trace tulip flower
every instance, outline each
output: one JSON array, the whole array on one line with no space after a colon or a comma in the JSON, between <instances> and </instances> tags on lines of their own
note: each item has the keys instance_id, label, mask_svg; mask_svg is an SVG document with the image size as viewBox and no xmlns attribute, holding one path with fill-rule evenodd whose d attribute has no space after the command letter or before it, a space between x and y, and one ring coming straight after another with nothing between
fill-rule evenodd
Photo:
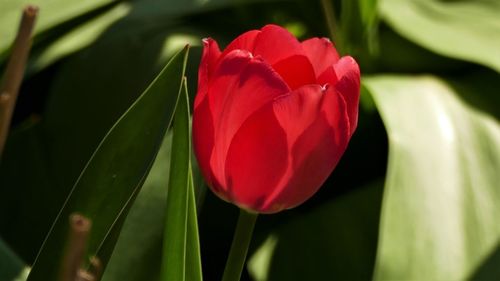
<instances>
[{"instance_id":1,"label":"tulip flower","mask_svg":"<svg viewBox=\"0 0 500 281\"><path fill-rule=\"evenodd\" d=\"M262 213L274 213L297 206L307 200L316 192L335 168L357 126L360 83L360 72L356 61L350 56L340 57L332 43L326 38L313 38L300 42L284 28L274 25L268 25L259 30L249 31L239 36L221 52L215 39L203 39L204 47L199 71L198 89L195 101L193 121L193 140L195 152L203 175L210 189L221 198L251 212Z\"/></svg>"}]
</instances>

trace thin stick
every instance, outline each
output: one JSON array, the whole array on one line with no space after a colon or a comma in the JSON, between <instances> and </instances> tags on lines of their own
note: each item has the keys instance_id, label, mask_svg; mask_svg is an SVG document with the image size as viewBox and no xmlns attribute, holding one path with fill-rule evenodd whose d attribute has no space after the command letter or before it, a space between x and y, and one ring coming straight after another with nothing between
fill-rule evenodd
<instances>
[{"instance_id":1,"label":"thin stick","mask_svg":"<svg viewBox=\"0 0 500 281\"><path fill-rule=\"evenodd\" d=\"M90 258L90 267L89 272L95 279L96 280L100 280L100 279L102 275L103 268L102 267L102 263L98 257L94 256Z\"/></svg>"},{"instance_id":2,"label":"thin stick","mask_svg":"<svg viewBox=\"0 0 500 281\"><path fill-rule=\"evenodd\" d=\"M88 238L91 226L90 220L79 214L72 214L69 219L70 229L69 235L60 275L60 281L73 281L78 280L82 263L84 258L86 245Z\"/></svg>"},{"instance_id":3,"label":"thin stick","mask_svg":"<svg viewBox=\"0 0 500 281\"><path fill-rule=\"evenodd\" d=\"M96 281L100 280L102 272L102 264L99 258L94 256L90 258L90 267L88 270L80 269L77 274L75 281Z\"/></svg>"},{"instance_id":4,"label":"thin stick","mask_svg":"<svg viewBox=\"0 0 500 281\"><path fill-rule=\"evenodd\" d=\"M321 0L321 4L324 15L326 20L326 24L329 32L330 38L333 41L337 44L338 44L339 31L336 20L335 15L334 8L332 4L332 0Z\"/></svg>"},{"instance_id":5,"label":"thin stick","mask_svg":"<svg viewBox=\"0 0 500 281\"><path fill-rule=\"evenodd\" d=\"M26 63L31 46L31 39L33 30L38 12L38 7L29 5L23 11L22 17L17 35L12 48L12 52L4 74L2 82L0 85L0 154L1 157L10 126L12 116L18 95L20 87L24 74Z\"/></svg>"}]
</instances>

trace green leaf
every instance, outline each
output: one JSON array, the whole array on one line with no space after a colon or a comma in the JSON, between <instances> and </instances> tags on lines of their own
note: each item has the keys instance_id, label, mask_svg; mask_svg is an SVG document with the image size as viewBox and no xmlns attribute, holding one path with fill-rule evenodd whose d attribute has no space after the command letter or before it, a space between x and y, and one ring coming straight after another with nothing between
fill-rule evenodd
<instances>
[{"instance_id":1,"label":"green leaf","mask_svg":"<svg viewBox=\"0 0 500 281\"><path fill-rule=\"evenodd\" d=\"M377 35L378 15L377 4L378 0L365 0L355 1L345 0L341 2L340 22L341 40L344 42L339 42L344 49L342 51L349 54L356 55L361 55L364 53L360 49L367 45L369 53L373 53L377 52Z\"/></svg>"},{"instance_id":2,"label":"green leaf","mask_svg":"<svg viewBox=\"0 0 500 281\"><path fill-rule=\"evenodd\" d=\"M371 280L377 247L377 237L382 194L382 182L375 182L324 204L317 208L291 221L273 229L249 260L248 269L255 281L274 280L328 280L332 279L345 280Z\"/></svg>"},{"instance_id":3,"label":"green leaf","mask_svg":"<svg viewBox=\"0 0 500 281\"><path fill-rule=\"evenodd\" d=\"M182 95L179 101L174 118L171 160L171 165L168 188L163 248L162 268L160 276L162 280L185 280L185 269L188 207L189 197L188 198L190 171L190 158L191 156L189 118L189 109L187 92L183 91ZM186 88L184 79L183 85L183 89Z\"/></svg>"},{"instance_id":4,"label":"green leaf","mask_svg":"<svg viewBox=\"0 0 500 281\"><path fill-rule=\"evenodd\" d=\"M32 118L11 133L7 142L5 152L0 162L0 226L1 236L20 257L28 264L32 262L28 257L35 255L41 244L43 238L46 234L49 226L47 221L43 219L48 209L43 207L50 206L51 199L55 196L53 190L54 186L53 175L47 162L47 156L41 136L41 128L39 120ZM41 201L48 204L40 206ZM29 220L25 218L34 218Z\"/></svg>"},{"instance_id":5,"label":"green leaf","mask_svg":"<svg viewBox=\"0 0 500 281\"><path fill-rule=\"evenodd\" d=\"M89 238L88 247L89 255L97 254L105 265L116 240L120 229L128 210L144 181L149 171L165 133L171 121L179 94L187 56L186 48L174 57L150 86L117 122L105 137L89 161L73 188L45 241L36 259L28 280L54 280L57 276L63 252L65 238L69 230L68 217L71 213L78 212L92 220L92 230ZM104 254L98 254L104 250Z\"/></svg>"},{"instance_id":6,"label":"green leaf","mask_svg":"<svg viewBox=\"0 0 500 281\"><path fill-rule=\"evenodd\" d=\"M20 274L25 266L23 261L16 255L2 239L0 239L0 280L4 280L8 281L13 279Z\"/></svg>"},{"instance_id":7,"label":"green leaf","mask_svg":"<svg viewBox=\"0 0 500 281\"><path fill-rule=\"evenodd\" d=\"M487 275L495 273L482 265L486 258L497 250L500 233L498 218L500 211L500 172L500 126L497 120L462 97L471 94L488 98L483 92L464 91L460 88L453 88L442 80L431 76L387 76L372 76L363 80L364 84L372 94L386 127L389 139L389 162L385 186L375 276L375 280L465 280L485 273L489 280L496 280L500 275Z\"/></svg>"},{"instance_id":8,"label":"green leaf","mask_svg":"<svg viewBox=\"0 0 500 281\"><path fill-rule=\"evenodd\" d=\"M500 37L497 32L500 28L500 1L492 0L457 1L428 0L423 1L380 0L380 7L382 18L401 35L439 54L484 65L500 72Z\"/></svg>"},{"instance_id":9,"label":"green leaf","mask_svg":"<svg viewBox=\"0 0 500 281\"><path fill-rule=\"evenodd\" d=\"M169 180L170 157L172 142L171 130L166 137L146 181L128 215L102 280L106 281L123 280L133 281L152 280L159 280L161 264L164 226L168 184ZM194 189L188 192L189 199L187 229L186 264L186 280L201 280L201 269L196 207L194 199Z\"/></svg>"},{"instance_id":10,"label":"green leaf","mask_svg":"<svg viewBox=\"0 0 500 281\"><path fill-rule=\"evenodd\" d=\"M167 200L163 246L163 253L161 275L160 280L201 280L201 261L200 259L195 200L191 167L191 149L189 100L187 90L186 80L184 80L183 87L184 90L179 102L174 119L171 161Z\"/></svg>"},{"instance_id":11,"label":"green leaf","mask_svg":"<svg viewBox=\"0 0 500 281\"><path fill-rule=\"evenodd\" d=\"M93 43L108 29L117 21L125 16L130 10L130 5L123 3L118 5L108 5L94 13L90 13L90 16L84 16L81 20L77 18L70 20L70 23L63 23L37 35L34 39L34 45L31 51L27 71L28 76L48 66L54 62ZM41 16L43 16L45 11L41 10ZM104 9L105 12L99 11Z\"/></svg>"},{"instance_id":12,"label":"green leaf","mask_svg":"<svg viewBox=\"0 0 500 281\"><path fill-rule=\"evenodd\" d=\"M147 178L126 219L117 242L102 279L104 281L126 280L128 281L159 280L162 252L163 234L165 218L165 212L167 196L167 188L169 179L170 157L172 141L172 134L171 130L166 136L156 159Z\"/></svg>"},{"instance_id":13,"label":"green leaf","mask_svg":"<svg viewBox=\"0 0 500 281\"><path fill-rule=\"evenodd\" d=\"M95 0L72 2L61 0L14 0L12 1L2 1L2 15L0 18L0 38L3 38L0 42L0 59L3 55L3 53L13 41L17 30L22 10L28 4L39 6L40 11L35 28L36 33L44 32L61 24L67 23L75 18L103 7L115 1L112 0Z\"/></svg>"},{"instance_id":14,"label":"green leaf","mask_svg":"<svg viewBox=\"0 0 500 281\"><path fill-rule=\"evenodd\" d=\"M199 236L198 222L197 217L197 208L192 171L189 176L188 205L186 242L186 255L185 276L186 280L193 281L202 281L203 279L202 275L201 254Z\"/></svg>"},{"instance_id":15,"label":"green leaf","mask_svg":"<svg viewBox=\"0 0 500 281\"><path fill-rule=\"evenodd\" d=\"M9 141L0 166L0 233L16 252L28 263L32 264L44 239L78 177L100 142L113 125L132 104L176 51L189 42L199 42L198 38L173 30L144 34L129 21L127 25L109 31L104 38L83 51L72 56L59 65L55 78L51 81L48 99L40 124L30 132L21 134ZM138 44L137 38L142 38Z\"/></svg>"}]
</instances>

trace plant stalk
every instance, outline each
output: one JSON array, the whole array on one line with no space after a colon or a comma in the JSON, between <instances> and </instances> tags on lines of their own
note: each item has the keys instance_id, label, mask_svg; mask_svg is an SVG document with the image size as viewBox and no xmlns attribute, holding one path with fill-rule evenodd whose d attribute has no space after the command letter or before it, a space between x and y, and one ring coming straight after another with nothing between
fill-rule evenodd
<instances>
[{"instance_id":1,"label":"plant stalk","mask_svg":"<svg viewBox=\"0 0 500 281\"><path fill-rule=\"evenodd\" d=\"M23 11L21 22L12 48L12 52L3 77L0 87L0 157L2 154L3 150L11 123L12 116L23 77L27 60L31 46L31 39L33 30L38 12L38 7L29 5Z\"/></svg>"},{"instance_id":2,"label":"plant stalk","mask_svg":"<svg viewBox=\"0 0 500 281\"><path fill-rule=\"evenodd\" d=\"M224 272L223 276L222 281L236 281L240 280L241 275L245 262L254 227L255 225L258 214L256 213L251 213L240 208L240 212L234 236Z\"/></svg>"},{"instance_id":3,"label":"plant stalk","mask_svg":"<svg viewBox=\"0 0 500 281\"><path fill-rule=\"evenodd\" d=\"M74 214L70 215L69 222L70 227L68 236L68 240L64 257L61 268L59 281L74 281L81 276L81 266L83 263L87 242L91 227L91 223L89 219L75 212Z\"/></svg>"},{"instance_id":4,"label":"plant stalk","mask_svg":"<svg viewBox=\"0 0 500 281\"><path fill-rule=\"evenodd\" d=\"M339 31L336 20L335 15L334 8L332 4L332 0L321 0L321 5L326 22L327 28L329 32L330 38L334 42L338 41L339 37L338 31Z\"/></svg>"}]
</instances>

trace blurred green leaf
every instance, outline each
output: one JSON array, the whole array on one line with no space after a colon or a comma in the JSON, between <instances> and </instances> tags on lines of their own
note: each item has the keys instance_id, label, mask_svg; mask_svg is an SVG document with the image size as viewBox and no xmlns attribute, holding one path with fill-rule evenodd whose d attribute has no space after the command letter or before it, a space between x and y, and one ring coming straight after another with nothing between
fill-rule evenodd
<instances>
[{"instance_id":1,"label":"blurred green leaf","mask_svg":"<svg viewBox=\"0 0 500 281\"><path fill-rule=\"evenodd\" d=\"M12 251L4 241L0 237L0 280L4 280L8 281L13 279L20 274L25 266L23 261Z\"/></svg>"},{"instance_id":2,"label":"blurred green leaf","mask_svg":"<svg viewBox=\"0 0 500 281\"><path fill-rule=\"evenodd\" d=\"M5 51L14 39L21 16L22 9L27 5L37 5L40 9L40 13L37 19L37 23L35 29L35 33L39 33L55 27L58 25L66 23L86 13L90 13L94 10L101 8L113 2L113 0L97 0L79 1L75 2L62 0L3 0L0 21L0 38L3 38L0 42L0 61Z\"/></svg>"},{"instance_id":3,"label":"blurred green leaf","mask_svg":"<svg viewBox=\"0 0 500 281\"><path fill-rule=\"evenodd\" d=\"M484 65L500 72L500 37L497 33L500 29L500 1L492 0L454 1L430 0L420 1L380 0L381 17L392 27L403 36L439 54Z\"/></svg>"},{"instance_id":4,"label":"blurred green leaf","mask_svg":"<svg viewBox=\"0 0 500 281\"><path fill-rule=\"evenodd\" d=\"M92 15L79 20L74 19L69 23L63 23L45 32L38 34L34 40L34 45L31 52L27 71L28 75L36 72L46 67L61 58L79 50L89 45L99 38L103 32L118 20L123 18L130 10L130 5L125 3L104 8L105 12L98 11L97 15ZM44 11L41 12L43 17Z\"/></svg>"},{"instance_id":5,"label":"blurred green leaf","mask_svg":"<svg viewBox=\"0 0 500 281\"><path fill-rule=\"evenodd\" d=\"M377 237L382 194L382 183L377 182L356 190L329 202L273 230L268 237L257 249L254 254L249 260L248 269L255 281L274 280L367 280L371 279L374 265L377 246Z\"/></svg>"},{"instance_id":6,"label":"blurred green leaf","mask_svg":"<svg viewBox=\"0 0 500 281\"><path fill-rule=\"evenodd\" d=\"M492 116L462 99L461 95L472 94L449 86L444 81L432 76L388 76L367 77L362 81L373 96L386 127L390 143L388 171L385 186L375 278L379 280L462 280L470 278L475 274L486 274L489 280L495 280L500 277L481 270L482 264L488 256L496 251L500 237L500 225L497 220L500 209L500 173L500 124ZM476 96L483 92L474 92Z\"/></svg>"},{"instance_id":7,"label":"blurred green leaf","mask_svg":"<svg viewBox=\"0 0 500 281\"><path fill-rule=\"evenodd\" d=\"M367 48L370 53L373 54L377 52L378 43L377 40L378 11L377 6L378 0L362 0L358 1L344 0L341 3L340 19L341 39L344 42L339 42L342 47L344 47L343 53L354 55L363 55L365 50L361 50L360 48Z\"/></svg>"},{"instance_id":8,"label":"blurred green leaf","mask_svg":"<svg viewBox=\"0 0 500 281\"><path fill-rule=\"evenodd\" d=\"M381 25L378 32L379 42L379 53L375 59L376 69L379 72L385 72L392 73L397 72L422 73L437 72L442 73L447 72L449 73L464 69L470 66L470 63L437 54L399 35L394 31L385 25ZM365 75L368 70L362 66L360 67L365 70Z\"/></svg>"},{"instance_id":9,"label":"blurred green leaf","mask_svg":"<svg viewBox=\"0 0 500 281\"><path fill-rule=\"evenodd\" d=\"M118 121L108 133L92 156L73 188L45 241L34 264L28 280L52 280L56 278L62 256L65 238L68 232L68 218L71 213L78 212L92 220L92 229L88 245L88 250L91 255L101 252L101 248L112 248L114 244L110 247L108 238L115 239L127 212L128 208L140 189L157 153L162 140L172 118L181 87L181 80L184 74L187 52L187 47L174 57L150 86ZM102 255L98 255L105 266L107 261Z\"/></svg>"},{"instance_id":10,"label":"blurred green leaf","mask_svg":"<svg viewBox=\"0 0 500 281\"><path fill-rule=\"evenodd\" d=\"M202 281L201 264L196 209L191 163L191 135L189 105L189 100L186 81L184 79L183 89L174 118L171 163L167 197L166 214L164 226L163 252L161 274L161 280L198 280Z\"/></svg>"}]
</instances>

